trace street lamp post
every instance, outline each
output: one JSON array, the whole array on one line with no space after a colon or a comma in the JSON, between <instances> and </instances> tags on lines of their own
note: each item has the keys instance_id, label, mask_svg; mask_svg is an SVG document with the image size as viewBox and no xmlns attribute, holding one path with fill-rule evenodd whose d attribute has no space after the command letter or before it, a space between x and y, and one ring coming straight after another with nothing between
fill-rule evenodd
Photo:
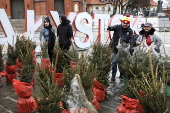
<instances>
[{"instance_id":1,"label":"street lamp post","mask_svg":"<svg viewBox=\"0 0 170 113\"><path fill-rule=\"evenodd\" d=\"M108 15L109 13L109 12L111 8L110 8L112 3L111 2L110 0L106 0L106 7L108 10Z\"/></svg>"}]
</instances>

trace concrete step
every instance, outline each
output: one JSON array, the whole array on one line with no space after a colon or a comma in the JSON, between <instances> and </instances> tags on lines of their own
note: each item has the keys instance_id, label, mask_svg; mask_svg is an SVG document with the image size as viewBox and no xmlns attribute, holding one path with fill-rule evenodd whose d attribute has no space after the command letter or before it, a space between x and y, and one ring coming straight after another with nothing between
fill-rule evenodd
<instances>
[{"instance_id":1,"label":"concrete step","mask_svg":"<svg viewBox=\"0 0 170 113\"><path fill-rule=\"evenodd\" d=\"M14 30L15 33L17 30L17 33L24 33L25 31L25 19L9 19L12 26ZM43 23L36 31L36 32L40 32L40 30L43 26ZM50 23L52 24L55 31L58 29L55 27L53 22ZM0 33L3 34L3 31L1 27L0 28ZM39 17L36 17L35 20L36 21ZM43 17L43 21L44 19L46 17Z\"/></svg>"}]
</instances>

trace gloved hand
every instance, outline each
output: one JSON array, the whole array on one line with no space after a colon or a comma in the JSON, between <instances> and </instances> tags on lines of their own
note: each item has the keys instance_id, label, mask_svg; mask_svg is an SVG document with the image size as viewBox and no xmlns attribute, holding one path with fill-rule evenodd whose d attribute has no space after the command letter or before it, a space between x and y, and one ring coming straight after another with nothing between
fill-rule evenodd
<instances>
[{"instance_id":1,"label":"gloved hand","mask_svg":"<svg viewBox=\"0 0 170 113\"><path fill-rule=\"evenodd\" d=\"M111 29L108 25L107 30L111 30Z\"/></svg>"},{"instance_id":2,"label":"gloved hand","mask_svg":"<svg viewBox=\"0 0 170 113\"><path fill-rule=\"evenodd\" d=\"M129 51L131 55L133 55L134 49L132 48L130 48Z\"/></svg>"}]
</instances>

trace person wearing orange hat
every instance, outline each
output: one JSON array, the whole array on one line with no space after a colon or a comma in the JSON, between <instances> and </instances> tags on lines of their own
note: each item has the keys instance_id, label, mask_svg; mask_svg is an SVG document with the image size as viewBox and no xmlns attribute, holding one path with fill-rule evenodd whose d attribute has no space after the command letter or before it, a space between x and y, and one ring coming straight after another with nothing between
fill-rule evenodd
<instances>
[{"instance_id":1,"label":"person wearing orange hat","mask_svg":"<svg viewBox=\"0 0 170 113\"><path fill-rule=\"evenodd\" d=\"M111 46L113 50L113 54L117 55L116 54L118 53L118 49L116 47L118 44L119 40L120 40L125 43L128 44L130 44L130 48L129 50L130 54L132 54L134 50L133 48L134 44L133 39L133 31L130 27L130 15L126 15L126 17L124 17L121 21L120 19L121 23L120 25L108 26L107 30L112 31L114 31L111 43ZM115 81L115 77L117 72L117 62L118 64L117 58L114 58L112 62L112 76L111 80L114 81ZM123 76L123 72L120 72L120 74L119 78L123 79L121 78L123 78L122 74Z\"/></svg>"}]
</instances>

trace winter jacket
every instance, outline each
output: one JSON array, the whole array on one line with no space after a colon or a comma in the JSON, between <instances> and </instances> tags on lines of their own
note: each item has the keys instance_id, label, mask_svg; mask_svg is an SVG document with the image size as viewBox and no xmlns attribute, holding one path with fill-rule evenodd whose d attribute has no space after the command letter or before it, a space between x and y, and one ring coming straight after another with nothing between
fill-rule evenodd
<instances>
[{"instance_id":1,"label":"winter jacket","mask_svg":"<svg viewBox=\"0 0 170 113\"><path fill-rule=\"evenodd\" d=\"M49 36L49 30L44 27L44 29L43 27L40 31L40 37L39 38L41 42L42 40L42 36L43 36L45 41L49 43L48 44L50 43ZM53 36L55 37L52 37L53 39L53 43L55 43L56 36L55 36L55 32L53 28L51 28L51 32L54 33L54 35Z\"/></svg>"},{"instance_id":2,"label":"winter jacket","mask_svg":"<svg viewBox=\"0 0 170 113\"><path fill-rule=\"evenodd\" d=\"M160 51L160 47L162 43L162 41L159 34L156 32L154 28L150 28L152 29L148 32L151 40L154 44L155 50L155 51L159 53ZM142 29L139 33L140 36L138 38L136 42L142 42L143 40L143 35L145 35L145 31L143 30Z\"/></svg>"},{"instance_id":3,"label":"winter jacket","mask_svg":"<svg viewBox=\"0 0 170 113\"><path fill-rule=\"evenodd\" d=\"M57 31L57 35L59 38L59 44L62 45L71 45L71 38L73 37L73 33L72 26L70 24L70 20L67 19L65 15L64 15L60 16L60 17L62 21L62 23L58 26Z\"/></svg>"},{"instance_id":4,"label":"winter jacket","mask_svg":"<svg viewBox=\"0 0 170 113\"><path fill-rule=\"evenodd\" d=\"M134 45L133 38L133 31L130 27L126 28L123 28L122 25L115 25L113 26L109 26L107 29L107 30L112 31L114 31L112 39L111 46L114 50L115 53L119 52L118 51L116 47L118 44L120 38L121 38L123 42L128 43L130 43L130 48L133 48L133 43Z\"/></svg>"}]
</instances>

